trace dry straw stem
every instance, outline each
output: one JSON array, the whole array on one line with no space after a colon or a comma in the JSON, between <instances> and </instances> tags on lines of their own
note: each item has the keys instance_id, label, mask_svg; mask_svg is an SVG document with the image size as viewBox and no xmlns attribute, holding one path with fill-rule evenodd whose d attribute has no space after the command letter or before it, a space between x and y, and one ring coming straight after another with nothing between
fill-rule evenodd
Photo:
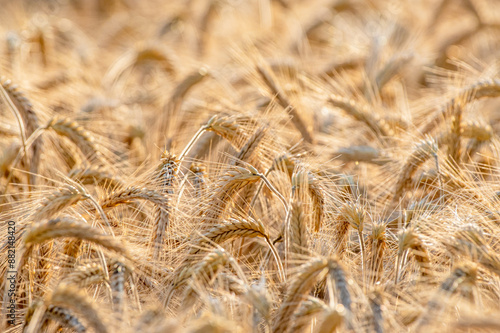
<instances>
[{"instance_id":1,"label":"dry straw stem","mask_svg":"<svg viewBox=\"0 0 500 333\"><path fill-rule=\"evenodd\" d=\"M432 118L420 131L424 135L432 131L444 119L449 108L456 104L456 101L464 101L465 103L469 103L475 100L486 98L500 97L500 80L496 79L487 79L475 83L467 87L461 89L459 93L440 109L436 112Z\"/></svg>"},{"instance_id":2,"label":"dry straw stem","mask_svg":"<svg viewBox=\"0 0 500 333\"><path fill-rule=\"evenodd\" d=\"M448 299L460 289L467 288L469 289L475 286L477 278L477 266L470 264L461 264L456 267L445 281L444 280L436 293L428 303L426 309L415 325L413 329L414 332L421 332L426 327L431 324L433 320L439 318Z\"/></svg>"},{"instance_id":3,"label":"dry straw stem","mask_svg":"<svg viewBox=\"0 0 500 333\"><path fill-rule=\"evenodd\" d=\"M257 65L256 69L268 87L271 91L272 95L275 96L279 104L290 114L292 122L296 128L302 135L302 136L307 143L312 144L314 143L314 140L306 125L301 117L300 112L289 100L281 88L277 85L276 81L272 76L270 72L262 65Z\"/></svg>"},{"instance_id":4,"label":"dry straw stem","mask_svg":"<svg viewBox=\"0 0 500 333\"><path fill-rule=\"evenodd\" d=\"M349 115L358 121L365 123L367 127L371 129L375 135L385 137L391 136L394 134L392 130L385 121L376 115L370 110L368 106L359 104L352 99L331 94L328 99L328 103L335 107L339 108L343 110Z\"/></svg>"}]
</instances>

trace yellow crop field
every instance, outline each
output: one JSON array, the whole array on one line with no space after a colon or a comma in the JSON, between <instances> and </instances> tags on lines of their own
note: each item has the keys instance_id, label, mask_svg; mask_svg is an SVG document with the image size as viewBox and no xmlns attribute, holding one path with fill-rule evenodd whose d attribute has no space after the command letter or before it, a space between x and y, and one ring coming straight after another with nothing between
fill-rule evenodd
<instances>
[{"instance_id":1,"label":"yellow crop field","mask_svg":"<svg viewBox=\"0 0 500 333\"><path fill-rule=\"evenodd\" d=\"M493 0L0 0L0 333L68 332L311 333L343 332L500 332L500 321L500 25L500 2Z\"/></svg>"}]
</instances>

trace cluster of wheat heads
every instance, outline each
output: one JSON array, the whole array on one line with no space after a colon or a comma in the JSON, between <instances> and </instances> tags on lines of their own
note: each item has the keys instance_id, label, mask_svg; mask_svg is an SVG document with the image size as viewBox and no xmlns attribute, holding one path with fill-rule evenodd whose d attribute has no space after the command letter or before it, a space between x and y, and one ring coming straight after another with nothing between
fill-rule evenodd
<instances>
[{"instance_id":1,"label":"cluster of wheat heads","mask_svg":"<svg viewBox=\"0 0 500 333\"><path fill-rule=\"evenodd\" d=\"M500 7L496 0L309 0L172 0L21 0L0 2L0 272L0 332L433 332L491 332L500 330L500 180L498 148L500 80ZM15 242L10 242L8 220L15 224ZM11 299L15 304L15 323L8 320ZM15 248L15 261L8 255Z\"/></svg>"}]
</instances>

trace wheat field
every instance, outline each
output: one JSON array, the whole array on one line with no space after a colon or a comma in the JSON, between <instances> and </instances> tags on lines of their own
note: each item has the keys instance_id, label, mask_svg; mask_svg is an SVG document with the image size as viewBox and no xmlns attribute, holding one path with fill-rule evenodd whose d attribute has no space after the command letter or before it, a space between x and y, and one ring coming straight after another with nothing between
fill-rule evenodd
<instances>
[{"instance_id":1,"label":"wheat field","mask_svg":"<svg viewBox=\"0 0 500 333\"><path fill-rule=\"evenodd\" d=\"M500 112L500 3L493 0L24 0L0 1L0 268L1 332L270 332L500 332Z\"/></svg>"}]
</instances>

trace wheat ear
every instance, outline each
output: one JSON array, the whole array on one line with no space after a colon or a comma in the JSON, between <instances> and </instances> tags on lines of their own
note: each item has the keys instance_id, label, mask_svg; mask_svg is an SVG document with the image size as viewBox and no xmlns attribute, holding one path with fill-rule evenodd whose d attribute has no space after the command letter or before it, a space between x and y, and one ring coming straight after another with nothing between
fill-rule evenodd
<instances>
[{"instance_id":1,"label":"wheat ear","mask_svg":"<svg viewBox=\"0 0 500 333\"><path fill-rule=\"evenodd\" d=\"M490 247L486 241L484 233L482 229L476 225L468 224L459 229L454 235L447 245L454 251L459 254L465 254L471 257L472 260L480 265L487 270L500 277L500 257L495 250Z\"/></svg>"},{"instance_id":2,"label":"wheat ear","mask_svg":"<svg viewBox=\"0 0 500 333\"><path fill-rule=\"evenodd\" d=\"M195 192L195 197L198 198L202 197L206 192L207 186L207 179L206 168L203 164L199 163L194 163L190 165L190 170L192 173L192 178L193 176L192 182Z\"/></svg>"},{"instance_id":3,"label":"wheat ear","mask_svg":"<svg viewBox=\"0 0 500 333\"><path fill-rule=\"evenodd\" d=\"M198 70L193 72L186 77L177 85L172 94L168 103L169 113L172 118L177 115L181 108L183 101L190 90L200 83L205 79L211 75L207 67L203 67Z\"/></svg>"},{"instance_id":4,"label":"wheat ear","mask_svg":"<svg viewBox=\"0 0 500 333\"><path fill-rule=\"evenodd\" d=\"M20 128L22 143L26 154L26 139L31 136L39 126L39 122L38 117L34 109L33 105L23 92L10 80L0 76L0 83L2 95L9 105L15 114L19 124ZM42 141L40 140L33 144L30 166L30 183L35 184L36 177L42 149ZM22 119L23 127L21 124L21 118Z\"/></svg>"},{"instance_id":5,"label":"wheat ear","mask_svg":"<svg viewBox=\"0 0 500 333\"><path fill-rule=\"evenodd\" d=\"M74 285L80 288L84 288L90 285L94 284L98 284L102 282L106 281L104 269L99 265L94 263L92 264L88 264L83 266L79 266L74 270L63 278L60 282L60 284L67 284Z\"/></svg>"},{"instance_id":6,"label":"wheat ear","mask_svg":"<svg viewBox=\"0 0 500 333\"><path fill-rule=\"evenodd\" d=\"M307 300L303 302L301 306L295 314L294 316L293 325L290 332L303 332L310 324L311 319L316 315L322 312L329 310L328 305L321 300L315 297L309 296Z\"/></svg>"},{"instance_id":7,"label":"wheat ear","mask_svg":"<svg viewBox=\"0 0 500 333\"><path fill-rule=\"evenodd\" d=\"M339 305L334 308L329 308L323 311L321 322L318 327L316 332L321 333L328 333L337 331L341 326L343 324L345 315L345 311L342 305Z\"/></svg>"},{"instance_id":8,"label":"wheat ear","mask_svg":"<svg viewBox=\"0 0 500 333\"><path fill-rule=\"evenodd\" d=\"M418 168L420 166L427 160L436 153L438 147L436 142L431 139L422 141L419 145L418 144L407 159L401 170L399 177L396 183L394 195L393 200L394 203L403 197L404 191L411 182L412 177Z\"/></svg>"},{"instance_id":9,"label":"wheat ear","mask_svg":"<svg viewBox=\"0 0 500 333\"><path fill-rule=\"evenodd\" d=\"M291 252L295 255L305 254L308 249L308 237L306 223L305 218L302 207L303 205L301 201L297 200L293 200L290 206L290 223L289 221L290 229L290 239L289 243Z\"/></svg>"},{"instance_id":10,"label":"wheat ear","mask_svg":"<svg viewBox=\"0 0 500 333\"><path fill-rule=\"evenodd\" d=\"M446 114L448 109L452 106L459 100L465 100L469 103L475 100L490 97L488 98L500 97L500 80L496 79L487 79L475 83L464 88L462 88L460 92L445 105L433 115L431 120L425 125L423 127L420 131L424 135L432 131L439 124Z\"/></svg>"},{"instance_id":11,"label":"wheat ear","mask_svg":"<svg viewBox=\"0 0 500 333\"><path fill-rule=\"evenodd\" d=\"M448 158L450 158L457 167L459 166L461 153L461 144L462 124L462 120L463 108L462 103L457 102L450 106L450 110L448 113L452 114L451 119L451 127L450 132L448 136Z\"/></svg>"},{"instance_id":12,"label":"wheat ear","mask_svg":"<svg viewBox=\"0 0 500 333\"><path fill-rule=\"evenodd\" d=\"M36 209L32 216L33 220L39 220L52 217L66 208L77 203L81 200L86 198L86 196L82 189L77 186L65 185L65 186L52 193L48 196L42 201L40 206Z\"/></svg>"},{"instance_id":13,"label":"wheat ear","mask_svg":"<svg viewBox=\"0 0 500 333\"><path fill-rule=\"evenodd\" d=\"M372 312L373 318L373 326L374 332L379 333L384 333L384 320L382 311L382 307L383 301L381 291L376 289L370 293L369 298L370 307Z\"/></svg>"},{"instance_id":14,"label":"wheat ear","mask_svg":"<svg viewBox=\"0 0 500 333\"><path fill-rule=\"evenodd\" d=\"M72 309L82 315L82 316L95 331L99 333L106 333L108 330L94 304L93 300L86 296L83 291L72 286L66 285L60 285L46 302L50 305Z\"/></svg>"},{"instance_id":15,"label":"wheat ear","mask_svg":"<svg viewBox=\"0 0 500 333\"><path fill-rule=\"evenodd\" d=\"M126 52L115 61L103 78L103 84L106 86L111 86L120 80L126 71L142 64L149 62L155 63L167 73L172 76L176 75L175 65L171 55L161 48L151 45L146 45Z\"/></svg>"},{"instance_id":16,"label":"wheat ear","mask_svg":"<svg viewBox=\"0 0 500 333\"><path fill-rule=\"evenodd\" d=\"M421 276L427 276L431 274L430 259L427 249L425 248L420 236L412 228L408 228L410 229L401 230L398 235L399 241L399 245L397 262L396 273L396 284L398 283L399 277L399 267L402 263L401 260L405 251L410 248L420 268Z\"/></svg>"},{"instance_id":17,"label":"wheat ear","mask_svg":"<svg viewBox=\"0 0 500 333\"><path fill-rule=\"evenodd\" d=\"M164 195L165 201L165 205L156 205L154 212L153 232L151 238L153 246L153 259L158 260L163 249L163 245L165 240L165 236L172 219L171 208L169 203L170 197L173 193L173 183L175 179L179 165L179 161L176 156L165 151L162 155L157 177L156 177L161 183L161 187L160 191Z\"/></svg>"},{"instance_id":18,"label":"wheat ear","mask_svg":"<svg viewBox=\"0 0 500 333\"><path fill-rule=\"evenodd\" d=\"M352 146L338 149L333 155L338 158L345 162L364 162L373 164L378 165L384 165L390 161L388 158L384 157L381 151L372 147L363 145L364 146Z\"/></svg>"},{"instance_id":19,"label":"wheat ear","mask_svg":"<svg viewBox=\"0 0 500 333\"><path fill-rule=\"evenodd\" d=\"M246 282L246 278L243 272L233 257L223 250L218 249L208 254L193 268L193 272L187 282L187 287L184 293L183 308L186 309L192 306L195 300L195 296L200 288L205 288L215 279L221 268L228 264L235 270L239 278Z\"/></svg>"},{"instance_id":20,"label":"wheat ear","mask_svg":"<svg viewBox=\"0 0 500 333\"><path fill-rule=\"evenodd\" d=\"M235 219L231 218L224 223L215 226L195 241L185 260L176 271L175 278L172 285L176 287L185 283L186 279L192 274L192 264L196 259L196 255L206 249L209 244L221 244L237 237L260 237L265 239L273 253L277 254L276 250L270 241L270 237L263 224L259 221L251 219ZM279 257L276 256L278 265L280 267Z\"/></svg>"},{"instance_id":21,"label":"wheat ear","mask_svg":"<svg viewBox=\"0 0 500 333\"><path fill-rule=\"evenodd\" d=\"M262 65L257 65L257 71L260 75L268 87L271 91L272 95L275 96L281 107L288 111L290 115L292 122L298 131L299 131L306 142L311 144L315 141L312 136L302 118L300 114L300 110L297 110L292 104L281 88L279 87L269 71Z\"/></svg>"},{"instance_id":22,"label":"wheat ear","mask_svg":"<svg viewBox=\"0 0 500 333\"><path fill-rule=\"evenodd\" d=\"M380 223L372 225L371 233L368 238L369 246L368 244L368 249L370 249L369 267L368 271L370 275L370 279L371 283L375 284L380 281L381 281L383 272L383 266L384 252L386 248L386 237L385 232L386 228L385 224Z\"/></svg>"},{"instance_id":23,"label":"wheat ear","mask_svg":"<svg viewBox=\"0 0 500 333\"><path fill-rule=\"evenodd\" d=\"M83 333L87 331L87 328L83 324L78 317L73 314L69 309L59 306L49 305L45 313L45 318L58 322L60 326L64 328L68 328L78 333Z\"/></svg>"},{"instance_id":24,"label":"wheat ear","mask_svg":"<svg viewBox=\"0 0 500 333\"><path fill-rule=\"evenodd\" d=\"M180 274L176 275L167 293L167 296L164 303L164 307L167 308L170 302L170 300L175 290L181 286L187 283L192 276L196 276L202 274L210 274L217 271L220 267L226 265L230 259L230 255L223 249L215 249L215 250L206 255L202 260L190 267L184 267L184 265L181 266Z\"/></svg>"},{"instance_id":25,"label":"wheat ear","mask_svg":"<svg viewBox=\"0 0 500 333\"><path fill-rule=\"evenodd\" d=\"M54 130L58 135L64 136L70 139L82 152L87 158L93 156L95 156L98 160L102 161L102 156L95 142L93 135L82 126L76 122L68 118L58 118L56 117L49 121L45 128Z\"/></svg>"},{"instance_id":26,"label":"wheat ear","mask_svg":"<svg viewBox=\"0 0 500 333\"><path fill-rule=\"evenodd\" d=\"M58 238L65 237L75 238L85 240L94 243L112 251L122 254L127 254L126 248L122 244L112 237L105 235L97 231L97 229L87 224L81 223L69 218L59 218L35 224L28 229L24 236L24 248L29 249L35 245Z\"/></svg>"},{"instance_id":27,"label":"wheat ear","mask_svg":"<svg viewBox=\"0 0 500 333\"><path fill-rule=\"evenodd\" d=\"M432 322L434 318L439 317L445 304L442 304L460 288L468 287L469 288L475 285L477 278L477 268L475 265L463 264L455 268L448 278L444 281L443 281L438 290L428 303L426 309L421 317L417 321L413 330L415 332L420 332Z\"/></svg>"},{"instance_id":28,"label":"wheat ear","mask_svg":"<svg viewBox=\"0 0 500 333\"><path fill-rule=\"evenodd\" d=\"M319 276L327 269L329 262L327 259L321 258L317 258L299 267L297 275L291 280L282 303L277 312L272 332L277 332L284 333L288 332L291 327L291 323L290 319L296 310L307 296L307 293L314 285Z\"/></svg>"},{"instance_id":29,"label":"wheat ear","mask_svg":"<svg viewBox=\"0 0 500 333\"><path fill-rule=\"evenodd\" d=\"M120 318L123 313L125 305L124 302L125 282L131 272L129 268L124 264L122 262L115 259L116 260L111 261L110 277L109 284L111 288L112 292L113 307L116 313L118 313L118 318Z\"/></svg>"},{"instance_id":30,"label":"wheat ear","mask_svg":"<svg viewBox=\"0 0 500 333\"><path fill-rule=\"evenodd\" d=\"M109 209L117 206L123 204L139 199L149 201L154 204L158 206L165 207L169 204L165 196L155 191L144 188L139 188L131 186L121 190L114 191L99 201L99 205L104 209Z\"/></svg>"},{"instance_id":31,"label":"wheat ear","mask_svg":"<svg viewBox=\"0 0 500 333\"><path fill-rule=\"evenodd\" d=\"M361 268L364 282L365 276L365 272L364 268L365 266L364 261L366 257L365 250L363 234L365 216L365 212L363 208L360 204L356 203L347 203L343 205L341 211L341 222L338 228L339 228L338 234L341 235L341 239L338 241L343 241L344 243L340 245L340 249L344 249L345 240L345 236L349 225L355 229L358 233L358 238L360 246L361 252ZM339 252L340 255L343 252Z\"/></svg>"},{"instance_id":32,"label":"wheat ear","mask_svg":"<svg viewBox=\"0 0 500 333\"><path fill-rule=\"evenodd\" d=\"M215 115L204 125L199 129L185 147L179 156L179 160L181 163L204 132L213 132L222 137L235 146L239 135L244 134L244 127L247 125L255 125L256 121L249 117L245 116L240 116L234 117Z\"/></svg>"},{"instance_id":33,"label":"wheat ear","mask_svg":"<svg viewBox=\"0 0 500 333\"><path fill-rule=\"evenodd\" d=\"M329 96L328 103L334 106L343 110L348 114L358 121L365 123L367 127L371 129L377 136L380 135L384 137L390 136L394 134L392 130L385 121L385 120L373 114L371 110L369 110L368 106L361 105L357 103L351 99L332 94Z\"/></svg>"},{"instance_id":34,"label":"wheat ear","mask_svg":"<svg viewBox=\"0 0 500 333\"><path fill-rule=\"evenodd\" d=\"M77 180L85 185L94 184L100 185L105 188L116 188L124 185L123 181L119 178L111 173L101 166L83 166L85 167L75 168L69 172L68 177L72 179Z\"/></svg>"},{"instance_id":35,"label":"wheat ear","mask_svg":"<svg viewBox=\"0 0 500 333\"><path fill-rule=\"evenodd\" d=\"M210 197L208 207L210 207L204 214L204 221L210 225L214 225L224 211L229 201L243 188L249 184L257 182L260 178L259 172L251 166L246 167L234 167L229 170L221 177L219 179Z\"/></svg>"}]
</instances>

